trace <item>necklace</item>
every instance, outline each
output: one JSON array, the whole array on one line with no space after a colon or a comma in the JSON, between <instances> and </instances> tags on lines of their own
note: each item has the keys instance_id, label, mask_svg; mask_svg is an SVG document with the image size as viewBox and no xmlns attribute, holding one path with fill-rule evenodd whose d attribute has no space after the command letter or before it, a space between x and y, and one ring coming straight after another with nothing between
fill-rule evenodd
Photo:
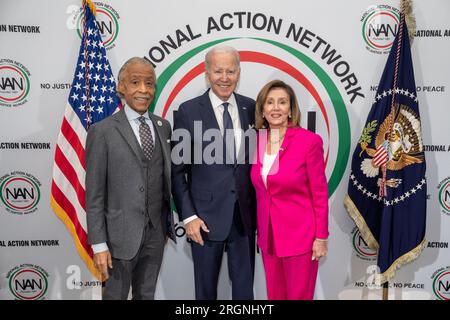
<instances>
[{"instance_id":1,"label":"necklace","mask_svg":"<svg viewBox=\"0 0 450 320\"><path fill-rule=\"evenodd\" d=\"M277 144L278 143L284 138L285 134L283 134L278 140L274 141L271 141L273 140L269 138L269 142L272 144Z\"/></svg>"}]
</instances>

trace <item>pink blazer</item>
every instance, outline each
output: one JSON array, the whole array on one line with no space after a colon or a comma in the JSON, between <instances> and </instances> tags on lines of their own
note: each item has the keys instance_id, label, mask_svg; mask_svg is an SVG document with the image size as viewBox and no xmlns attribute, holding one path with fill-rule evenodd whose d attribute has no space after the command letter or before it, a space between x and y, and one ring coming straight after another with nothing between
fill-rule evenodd
<instances>
[{"instance_id":1,"label":"pink blazer","mask_svg":"<svg viewBox=\"0 0 450 320\"><path fill-rule=\"evenodd\" d=\"M267 177L267 189L261 175L265 147L267 142L267 133L264 129L259 132L257 150L251 171L251 178L256 192L257 206L257 237L258 245L263 252L267 252L268 244L268 238L269 218L272 226L275 254L279 257L293 256L306 253L312 250L312 245L315 238L320 238L324 239L328 237L328 192L323 153L323 143L320 136L302 128L288 128L281 147Z\"/></svg>"}]
</instances>

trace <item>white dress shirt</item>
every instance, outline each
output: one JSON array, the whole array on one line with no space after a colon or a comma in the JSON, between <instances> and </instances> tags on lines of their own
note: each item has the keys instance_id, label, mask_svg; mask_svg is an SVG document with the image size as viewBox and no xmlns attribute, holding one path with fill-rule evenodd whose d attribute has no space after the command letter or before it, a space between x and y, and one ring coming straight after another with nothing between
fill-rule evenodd
<instances>
[{"instance_id":1,"label":"white dress shirt","mask_svg":"<svg viewBox=\"0 0 450 320\"><path fill-rule=\"evenodd\" d=\"M139 128L140 122L138 119L141 115L126 104L125 103L124 110L127 118L130 124L134 134L136 137L138 142L142 147L139 132ZM94 254L106 251L110 250L109 249L106 242L105 243L93 244L92 247ZM152 134L153 139L155 139L155 133L153 124L149 116L148 111L142 115L146 118L146 122L149 126Z\"/></svg>"},{"instance_id":2,"label":"white dress shirt","mask_svg":"<svg viewBox=\"0 0 450 320\"><path fill-rule=\"evenodd\" d=\"M126 116L138 141L139 144L142 148L139 132L140 121L138 119L139 117L144 116L147 124L149 125L152 135L153 139L155 139L155 133L153 124L149 116L148 112L147 112L142 115L137 112L127 105L124 106Z\"/></svg>"},{"instance_id":3,"label":"white dress shirt","mask_svg":"<svg viewBox=\"0 0 450 320\"><path fill-rule=\"evenodd\" d=\"M227 101L222 101L211 89L209 92L209 96L214 112L217 121L222 135L222 137L224 133L223 122L223 118L224 108L222 104L226 102L229 102L228 110L232 120L235 138L236 154L236 158L237 158L240 145L242 132L237 104L234 94L233 93Z\"/></svg>"},{"instance_id":4,"label":"white dress shirt","mask_svg":"<svg viewBox=\"0 0 450 320\"><path fill-rule=\"evenodd\" d=\"M264 155L262 171L261 173L264 184L266 187L267 189L267 177L272 166L277 156L277 153L271 154L267 154L269 153L265 152Z\"/></svg>"}]
</instances>

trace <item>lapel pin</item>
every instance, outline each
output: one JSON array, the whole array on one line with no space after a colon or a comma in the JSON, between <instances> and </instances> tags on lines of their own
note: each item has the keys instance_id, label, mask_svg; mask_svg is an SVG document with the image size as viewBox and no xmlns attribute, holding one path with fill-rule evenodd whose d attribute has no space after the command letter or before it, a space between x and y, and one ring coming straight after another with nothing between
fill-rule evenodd
<instances>
[{"instance_id":1,"label":"lapel pin","mask_svg":"<svg viewBox=\"0 0 450 320\"><path fill-rule=\"evenodd\" d=\"M243 110L247 110L247 108L246 107L242 107Z\"/></svg>"},{"instance_id":2,"label":"lapel pin","mask_svg":"<svg viewBox=\"0 0 450 320\"><path fill-rule=\"evenodd\" d=\"M167 139L167 143L170 143L172 141L169 139Z\"/></svg>"},{"instance_id":3,"label":"lapel pin","mask_svg":"<svg viewBox=\"0 0 450 320\"><path fill-rule=\"evenodd\" d=\"M162 124L162 123L159 119L157 122L158 126L160 126L161 128Z\"/></svg>"}]
</instances>

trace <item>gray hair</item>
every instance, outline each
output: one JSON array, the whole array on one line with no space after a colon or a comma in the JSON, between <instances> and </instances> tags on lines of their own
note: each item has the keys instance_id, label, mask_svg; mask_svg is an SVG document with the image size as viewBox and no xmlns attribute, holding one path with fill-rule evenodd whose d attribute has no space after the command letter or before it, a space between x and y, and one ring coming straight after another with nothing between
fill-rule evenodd
<instances>
[{"instance_id":1,"label":"gray hair","mask_svg":"<svg viewBox=\"0 0 450 320\"><path fill-rule=\"evenodd\" d=\"M136 63L139 63L149 65L153 68L153 66L151 63L151 62L144 58L138 57L132 57L125 62L120 69L118 75L118 80L117 85L123 80L124 74L124 73L129 65ZM122 100L124 99L124 98L123 94L118 91L118 88L116 91L117 96Z\"/></svg>"},{"instance_id":2,"label":"gray hair","mask_svg":"<svg viewBox=\"0 0 450 320\"><path fill-rule=\"evenodd\" d=\"M125 62L119 71L118 76L118 82L121 82L123 79L123 74L126 70L127 68L130 64L139 63L149 65L153 68L153 66L151 63L151 62L144 58L138 57L132 57Z\"/></svg>"},{"instance_id":3,"label":"gray hair","mask_svg":"<svg viewBox=\"0 0 450 320\"><path fill-rule=\"evenodd\" d=\"M219 45L214 47L207 52L205 56L205 69L209 71L209 62L211 55L218 53L231 53L235 55L236 66L237 65L240 69L240 56L238 51L234 48L230 46L223 45Z\"/></svg>"}]
</instances>

